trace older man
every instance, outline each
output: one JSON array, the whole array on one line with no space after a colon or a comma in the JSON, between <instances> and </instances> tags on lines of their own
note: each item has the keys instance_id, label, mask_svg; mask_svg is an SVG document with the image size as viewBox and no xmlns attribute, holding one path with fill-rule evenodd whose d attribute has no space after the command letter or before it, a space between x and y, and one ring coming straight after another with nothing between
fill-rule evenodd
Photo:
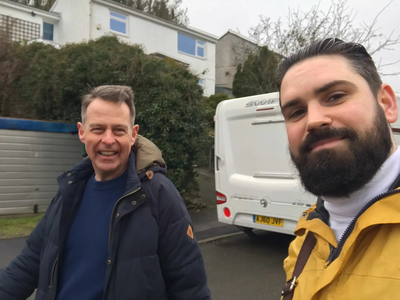
<instances>
[{"instance_id":1,"label":"older man","mask_svg":"<svg viewBox=\"0 0 400 300\"><path fill-rule=\"evenodd\" d=\"M183 201L173 184L167 179L161 152L153 143L137 135L138 127L134 122L135 112L132 89L124 86L99 86L84 97L82 103L82 123L78 123L79 137L85 146L89 157L58 178L59 190L43 218L29 237L21 254L5 269L0 273L0 300L24 300L37 288L36 299L57 300L83 299L148 300L195 300L210 299L202 256L193 234L191 221Z\"/></svg>"},{"instance_id":2,"label":"older man","mask_svg":"<svg viewBox=\"0 0 400 300\"><path fill-rule=\"evenodd\" d=\"M301 216L296 232L297 237L290 246L289 255L284 264L288 281L283 290L284 299L318 300L327 299L396 299L400 293L400 261L399 248L400 226L400 176L400 152L394 142L389 123L395 122L398 116L396 99L391 86L382 83L372 59L363 46L353 43L347 43L337 39L325 39L314 43L285 58L278 68L277 76L282 112L285 120L291 156L305 189L319 197L316 204Z\"/></svg>"}]
</instances>

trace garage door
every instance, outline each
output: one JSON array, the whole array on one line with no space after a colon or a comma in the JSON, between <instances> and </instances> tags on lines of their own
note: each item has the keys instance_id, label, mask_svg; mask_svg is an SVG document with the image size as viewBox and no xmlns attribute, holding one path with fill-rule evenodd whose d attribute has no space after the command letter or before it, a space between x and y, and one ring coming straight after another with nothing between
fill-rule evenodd
<instances>
[{"instance_id":1,"label":"garage door","mask_svg":"<svg viewBox=\"0 0 400 300\"><path fill-rule=\"evenodd\" d=\"M11 125L4 118L0 118L0 128L14 128L12 129L0 129L0 215L19 214L38 212L44 212L57 191L57 177L82 160L82 145L76 133L76 125L55 123L58 126L51 126L49 122L30 121L24 120L13 121ZM37 130L22 130L33 128Z\"/></svg>"}]
</instances>

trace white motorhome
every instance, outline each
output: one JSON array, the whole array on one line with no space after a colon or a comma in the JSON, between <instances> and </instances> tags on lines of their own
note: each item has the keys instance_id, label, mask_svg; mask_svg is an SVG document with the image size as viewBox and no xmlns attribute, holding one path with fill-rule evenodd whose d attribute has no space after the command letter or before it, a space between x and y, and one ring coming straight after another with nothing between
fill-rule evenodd
<instances>
[{"instance_id":1,"label":"white motorhome","mask_svg":"<svg viewBox=\"0 0 400 300\"><path fill-rule=\"evenodd\" d=\"M301 214L316 202L316 197L306 192L301 185L294 166L291 161L289 153L286 130L283 117L280 110L278 93L266 94L223 101L217 107L215 118L215 176L216 184L218 221L237 226L250 235L253 228L288 234L293 234ZM392 126L396 142L400 146L400 119ZM396 94L398 102L400 101L400 94Z\"/></svg>"}]
</instances>

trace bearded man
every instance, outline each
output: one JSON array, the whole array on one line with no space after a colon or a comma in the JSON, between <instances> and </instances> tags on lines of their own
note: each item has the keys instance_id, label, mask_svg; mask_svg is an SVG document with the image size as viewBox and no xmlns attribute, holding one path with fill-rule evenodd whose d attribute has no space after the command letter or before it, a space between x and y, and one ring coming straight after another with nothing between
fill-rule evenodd
<instances>
[{"instance_id":1,"label":"bearded man","mask_svg":"<svg viewBox=\"0 0 400 300\"><path fill-rule=\"evenodd\" d=\"M317 203L302 215L295 232L297 237L289 246L289 254L284 263L287 281L282 293L284 299L318 300L337 299L396 299L400 293L400 189L400 151L395 144L389 123L394 123L398 116L396 97L391 87L383 84L371 57L362 45L344 42L338 39L326 39L315 42L283 60L278 68L277 77L281 108L285 120L291 157L299 173L304 188L318 197Z\"/></svg>"}]
</instances>

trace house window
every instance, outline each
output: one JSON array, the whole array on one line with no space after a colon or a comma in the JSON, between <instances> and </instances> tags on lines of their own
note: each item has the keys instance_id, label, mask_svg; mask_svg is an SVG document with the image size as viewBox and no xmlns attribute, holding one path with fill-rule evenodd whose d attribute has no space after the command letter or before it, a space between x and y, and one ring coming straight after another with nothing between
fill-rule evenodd
<instances>
[{"instance_id":1,"label":"house window","mask_svg":"<svg viewBox=\"0 0 400 300\"><path fill-rule=\"evenodd\" d=\"M114 12L110 11L110 29L113 31L124 34L127 34L127 19L128 19L126 15L124 15Z\"/></svg>"},{"instance_id":2,"label":"house window","mask_svg":"<svg viewBox=\"0 0 400 300\"><path fill-rule=\"evenodd\" d=\"M44 21L43 26L43 38L44 40L48 40L53 41L54 35L54 25L49 23L45 23Z\"/></svg>"},{"instance_id":3,"label":"house window","mask_svg":"<svg viewBox=\"0 0 400 300\"><path fill-rule=\"evenodd\" d=\"M182 34L178 33L178 51L184 53L195 56L203 58L205 57L205 42L196 39Z\"/></svg>"}]
</instances>

